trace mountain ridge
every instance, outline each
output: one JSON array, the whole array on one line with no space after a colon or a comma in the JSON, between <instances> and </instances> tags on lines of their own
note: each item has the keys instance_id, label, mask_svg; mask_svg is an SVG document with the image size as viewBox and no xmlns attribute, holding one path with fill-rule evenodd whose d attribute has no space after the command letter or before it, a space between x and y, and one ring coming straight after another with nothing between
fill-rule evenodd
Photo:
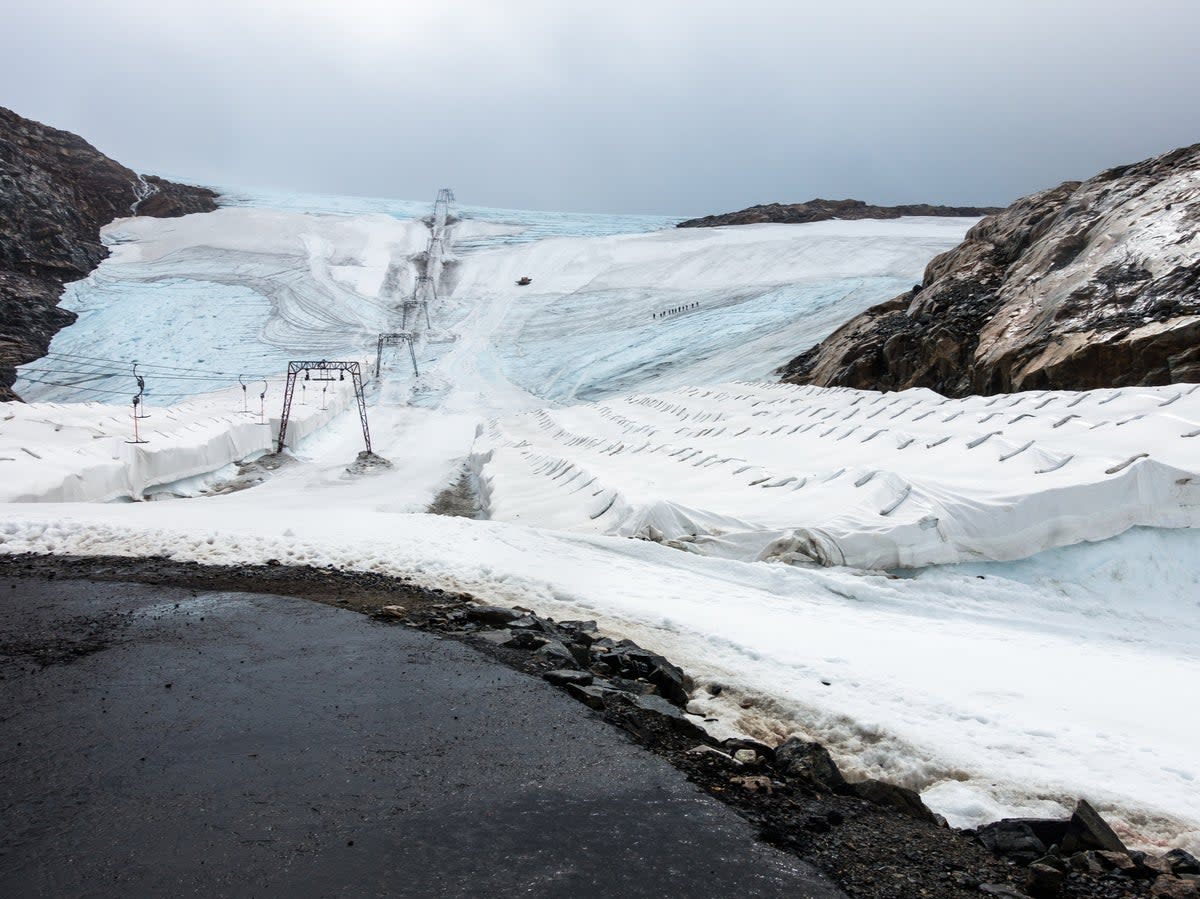
<instances>
[{"instance_id":1,"label":"mountain ridge","mask_svg":"<svg viewBox=\"0 0 1200 899\"><path fill-rule=\"evenodd\" d=\"M908 216L979 217L1000 212L1001 207L959 207L925 204L912 204L892 206L876 206L857 199L832 200L816 198L802 203L790 204L771 203L752 206L734 212L712 215L686 220L677 224L677 228L717 227L721 226L770 223L797 224L837 219L846 220L869 219L893 219Z\"/></svg>"}]
</instances>

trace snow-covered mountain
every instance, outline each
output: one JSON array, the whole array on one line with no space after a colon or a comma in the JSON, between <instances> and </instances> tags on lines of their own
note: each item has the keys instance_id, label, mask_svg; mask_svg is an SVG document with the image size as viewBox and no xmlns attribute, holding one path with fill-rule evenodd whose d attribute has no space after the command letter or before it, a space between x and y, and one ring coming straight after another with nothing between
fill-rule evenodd
<instances>
[{"instance_id":1,"label":"snow-covered mountain","mask_svg":"<svg viewBox=\"0 0 1200 899\"><path fill-rule=\"evenodd\" d=\"M1018 813L1057 813L1085 794L1135 843L1200 844L1200 724L1173 697L1200 688L1200 565L1195 491L1200 392L1189 387L1043 393L954 401L919 390L888 394L763 383L786 348L820 340L842 320L910 286L932 257L958 244L975 220L915 218L675 230L675 219L548 214L454 206L443 230L429 204L328 197L270 197L223 190L222 210L170 220L120 219L104 231L112 255L63 299L79 319L57 335L46 357L22 367L18 387L33 403L0 416L0 551L155 554L204 562L316 564L379 571L564 617L586 617L674 658L723 692L697 700L720 725L773 739L795 730L827 742L846 771L908 784L957 825ZM386 349L366 396L373 448L394 467L366 478L346 471L364 439L346 382L303 381L294 406L304 425L288 443L292 460L247 489L235 465L268 449L278 428L284 365L292 359L347 358L373 371L378 334L411 332L417 372L405 346ZM482 518L429 516L425 509L466 471L473 472ZM146 384L145 445L130 444L134 359Z\"/></svg>"}]
</instances>

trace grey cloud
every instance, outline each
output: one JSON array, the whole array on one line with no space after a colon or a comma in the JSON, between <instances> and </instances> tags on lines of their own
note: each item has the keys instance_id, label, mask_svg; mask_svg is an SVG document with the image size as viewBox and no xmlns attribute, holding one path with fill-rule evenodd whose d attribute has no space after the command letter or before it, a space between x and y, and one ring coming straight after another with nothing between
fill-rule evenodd
<instances>
[{"instance_id":1,"label":"grey cloud","mask_svg":"<svg viewBox=\"0 0 1200 899\"><path fill-rule=\"evenodd\" d=\"M121 0L86 8L73 0L45 0L18 12L0 39L0 104L81 135L133 167L211 183L420 199L451 183L465 201L509 207L698 214L774 200L854 196L877 202L1005 203L1021 194L1200 139L1200 106L1194 98L1200 62L1192 44L1200 29L1200 5L1193 0L1010 2L848 0L817 5L749 0L735 4L671 0L551 3L534 0L445 0L441 3L294 0L257 3Z\"/></svg>"}]
</instances>

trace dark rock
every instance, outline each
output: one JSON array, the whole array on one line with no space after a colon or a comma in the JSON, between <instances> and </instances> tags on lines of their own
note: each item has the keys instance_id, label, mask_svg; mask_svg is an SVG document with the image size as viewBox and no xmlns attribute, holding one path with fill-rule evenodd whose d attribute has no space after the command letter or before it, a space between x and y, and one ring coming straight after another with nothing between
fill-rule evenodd
<instances>
[{"instance_id":1,"label":"dark rock","mask_svg":"<svg viewBox=\"0 0 1200 899\"><path fill-rule=\"evenodd\" d=\"M488 625L506 625L511 622L524 618L524 613L505 607L480 605L469 607L466 611L466 615L469 620Z\"/></svg>"},{"instance_id":2,"label":"dark rock","mask_svg":"<svg viewBox=\"0 0 1200 899\"><path fill-rule=\"evenodd\" d=\"M835 791L843 791L847 789L846 783L837 766L826 749L818 743L806 741L797 737L791 737L775 749L775 762L780 771L790 778Z\"/></svg>"},{"instance_id":3,"label":"dark rock","mask_svg":"<svg viewBox=\"0 0 1200 899\"><path fill-rule=\"evenodd\" d=\"M1047 865L1065 873L1070 870L1070 866L1066 859L1059 855L1055 854L1053 848L1048 854L1035 860L1032 864L1038 864Z\"/></svg>"},{"instance_id":4,"label":"dark rock","mask_svg":"<svg viewBox=\"0 0 1200 899\"><path fill-rule=\"evenodd\" d=\"M1136 876L1147 879L1153 879L1164 874L1172 874L1176 873L1170 860L1165 857L1146 856L1142 853L1130 853L1137 865Z\"/></svg>"},{"instance_id":5,"label":"dark rock","mask_svg":"<svg viewBox=\"0 0 1200 899\"><path fill-rule=\"evenodd\" d=\"M479 632L475 635L495 645L506 645L511 641L513 636L512 632L506 629L500 629L496 630L487 630Z\"/></svg>"},{"instance_id":6,"label":"dark rock","mask_svg":"<svg viewBox=\"0 0 1200 899\"><path fill-rule=\"evenodd\" d=\"M597 625L595 621L589 620L587 621L564 621L559 623L559 628L570 635L572 639L589 646L596 640Z\"/></svg>"},{"instance_id":7,"label":"dark rock","mask_svg":"<svg viewBox=\"0 0 1200 899\"><path fill-rule=\"evenodd\" d=\"M1109 871L1116 871L1128 875L1133 875L1136 871L1138 866L1128 853L1100 850L1095 850L1096 856Z\"/></svg>"},{"instance_id":8,"label":"dark rock","mask_svg":"<svg viewBox=\"0 0 1200 899\"><path fill-rule=\"evenodd\" d=\"M705 731L682 713L679 708L661 696L646 694L647 695L627 696L628 700L636 707L668 724L674 729L682 733L698 738L706 736Z\"/></svg>"},{"instance_id":9,"label":"dark rock","mask_svg":"<svg viewBox=\"0 0 1200 899\"><path fill-rule=\"evenodd\" d=\"M1025 891L1035 899L1051 899L1059 895L1066 878L1065 873L1057 868L1040 862L1036 862L1028 866L1025 883Z\"/></svg>"},{"instance_id":10,"label":"dark rock","mask_svg":"<svg viewBox=\"0 0 1200 899\"><path fill-rule=\"evenodd\" d=\"M536 655L543 657L561 667L566 668L578 668L579 665L574 655L562 642L555 640L550 640L536 650Z\"/></svg>"},{"instance_id":11,"label":"dark rock","mask_svg":"<svg viewBox=\"0 0 1200 899\"><path fill-rule=\"evenodd\" d=\"M605 697L613 692L597 685L584 685L568 683L565 688L569 694L591 708L597 710L602 710L605 706Z\"/></svg>"},{"instance_id":12,"label":"dark rock","mask_svg":"<svg viewBox=\"0 0 1200 899\"><path fill-rule=\"evenodd\" d=\"M1166 853L1163 858L1169 862L1175 874L1200 874L1200 862L1190 853L1182 849L1176 848Z\"/></svg>"},{"instance_id":13,"label":"dark rock","mask_svg":"<svg viewBox=\"0 0 1200 899\"><path fill-rule=\"evenodd\" d=\"M959 246L929 262L919 293L906 292L861 314L780 369L786 382L885 390L926 387L951 397L1039 389L1078 389L1196 382L1200 377L1200 252L1196 251L1200 201L1193 188L1200 166L1200 143L1101 174L1085 182L1069 182L1027 197L974 225ZM1170 264L1161 264L1160 239L1179 252ZM1165 229L1166 237L1148 239L1149 229Z\"/></svg>"},{"instance_id":14,"label":"dark rock","mask_svg":"<svg viewBox=\"0 0 1200 899\"><path fill-rule=\"evenodd\" d=\"M210 190L177 184L152 176L144 177L113 161L74 134L45 126L0 107L0 401L13 399L14 367L44 356L55 333L75 320L75 314L57 307L63 284L83 278L109 254L100 241L100 228L115 219L134 214L167 217L215 210L216 194Z\"/></svg>"},{"instance_id":15,"label":"dark rock","mask_svg":"<svg viewBox=\"0 0 1200 899\"><path fill-rule=\"evenodd\" d=\"M1200 887L1195 883L1168 875L1162 875L1155 880L1151 888L1151 896L1161 899L1197 899L1200 895Z\"/></svg>"},{"instance_id":16,"label":"dark rock","mask_svg":"<svg viewBox=\"0 0 1200 899\"><path fill-rule=\"evenodd\" d=\"M875 804L892 808L919 819L936 822L935 816L925 805L917 793L907 788L871 779L848 785L850 790L859 797Z\"/></svg>"},{"instance_id":17,"label":"dark rock","mask_svg":"<svg viewBox=\"0 0 1200 899\"><path fill-rule=\"evenodd\" d=\"M543 678L552 684L560 686L571 684L586 686L593 684L593 675L589 672L567 669L555 669L543 673Z\"/></svg>"},{"instance_id":18,"label":"dark rock","mask_svg":"<svg viewBox=\"0 0 1200 899\"><path fill-rule=\"evenodd\" d=\"M504 645L514 648L529 650L535 650L551 642L550 638L543 634L525 630L513 630L509 632L513 635Z\"/></svg>"},{"instance_id":19,"label":"dark rock","mask_svg":"<svg viewBox=\"0 0 1200 899\"><path fill-rule=\"evenodd\" d=\"M610 676L607 680L614 689L624 692L636 695L652 694L657 693L657 688L652 684L643 680L635 680L623 678L616 676Z\"/></svg>"},{"instance_id":20,"label":"dark rock","mask_svg":"<svg viewBox=\"0 0 1200 899\"><path fill-rule=\"evenodd\" d=\"M1052 819L1027 817L1004 819L1005 822L1024 824L1030 828L1038 839L1048 847L1061 844L1066 834L1070 819Z\"/></svg>"},{"instance_id":21,"label":"dark rock","mask_svg":"<svg viewBox=\"0 0 1200 899\"><path fill-rule=\"evenodd\" d=\"M761 742L744 738L726 738L721 743L722 747L731 754L739 750L751 750L758 756L768 762L775 762L775 750Z\"/></svg>"},{"instance_id":22,"label":"dark rock","mask_svg":"<svg viewBox=\"0 0 1200 899\"><path fill-rule=\"evenodd\" d=\"M1070 856L1070 865L1073 870L1090 875L1100 875L1106 871L1107 867L1094 850L1076 853Z\"/></svg>"},{"instance_id":23,"label":"dark rock","mask_svg":"<svg viewBox=\"0 0 1200 899\"><path fill-rule=\"evenodd\" d=\"M562 643L575 660L581 667L585 667L589 665L591 661L591 657L589 648L587 644L564 636Z\"/></svg>"},{"instance_id":24,"label":"dark rock","mask_svg":"<svg viewBox=\"0 0 1200 899\"><path fill-rule=\"evenodd\" d=\"M507 627L514 630L520 630L542 632L547 631L547 625L540 619L534 616L526 614L519 618L507 622Z\"/></svg>"},{"instance_id":25,"label":"dark rock","mask_svg":"<svg viewBox=\"0 0 1200 899\"><path fill-rule=\"evenodd\" d=\"M1069 854L1082 850L1093 849L1124 853L1126 849L1123 843L1099 814L1086 800L1080 798L1060 844L1063 852Z\"/></svg>"},{"instance_id":26,"label":"dark rock","mask_svg":"<svg viewBox=\"0 0 1200 899\"><path fill-rule=\"evenodd\" d=\"M643 678L655 685L662 696L682 707L687 704L692 683L683 671L662 656L642 649L626 641L622 642L601 653L595 659L610 672L634 678ZM600 643L596 640L593 647Z\"/></svg>"},{"instance_id":27,"label":"dark rock","mask_svg":"<svg viewBox=\"0 0 1200 899\"><path fill-rule=\"evenodd\" d=\"M1001 897L1004 899L1031 899L1028 895L1010 886L1004 884L988 883L981 883L978 888L980 892L986 895Z\"/></svg>"},{"instance_id":28,"label":"dark rock","mask_svg":"<svg viewBox=\"0 0 1200 899\"><path fill-rule=\"evenodd\" d=\"M990 852L1016 860L1026 865L1046 855L1047 847L1036 835L1030 825L1019 819L1007 819L982 826L976 830L976 837Z\"/></svg>"}]
</instances>

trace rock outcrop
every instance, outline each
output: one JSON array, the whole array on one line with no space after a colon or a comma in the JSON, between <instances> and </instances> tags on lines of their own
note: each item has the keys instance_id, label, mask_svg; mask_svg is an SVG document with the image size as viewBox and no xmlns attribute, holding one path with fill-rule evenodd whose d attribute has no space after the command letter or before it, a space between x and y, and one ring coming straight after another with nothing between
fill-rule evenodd
<instances>
[{"instance_id":1,"label":"rock outcrop","mask_svg":"<svg viewBox=\"0 0 1200 899\"><path fill-rule=\"evenodd\" d=\"M908 216L978 217L1000 212L997 207L958 207L918 204L885 207L872 205L855 199L836 200L814 199L803 203L791 204L768 204L753 206L739 211L693 219L679 223L677 227L684 228L771 223L797 224L837 219L844 220L867 219L892 219Z\"/></svg>"},{"instance_id":2,"label":"rock outcrop","mask_svg":"<svg viewBox=\"0 0 1200 899\"><path fill-rule=\"evenodd\" d=\"M57 307L64 284L85 277L108 253L100 242L100 227L119 217L133 215L171 217L216 209L216 194L211 190L178 184L153 176L142 176L108 158L78 136L37 123L0 106L0 401L16 398L10 389L15 379L14 367L44 355L55 332L74 321L75 315Z\"/></svg>"},{"instance_id":3,"label":"rock outcrop","mask_svg":"<svg viewBox=\"0 0 1200 899\"><path fill-rule=\"evenodd\" d=\"M869 309L781 369L784 381L887 390L924 386L953 397L1035 389L1087 389L1200 381L1200 148L1199 144L1131 165L1116 167L1084 182L1069 182L1020 200L1007 209L976 224L958 247L935 258L927 267L922 284L888 302Z\"/></svg>"}]
</instances>

